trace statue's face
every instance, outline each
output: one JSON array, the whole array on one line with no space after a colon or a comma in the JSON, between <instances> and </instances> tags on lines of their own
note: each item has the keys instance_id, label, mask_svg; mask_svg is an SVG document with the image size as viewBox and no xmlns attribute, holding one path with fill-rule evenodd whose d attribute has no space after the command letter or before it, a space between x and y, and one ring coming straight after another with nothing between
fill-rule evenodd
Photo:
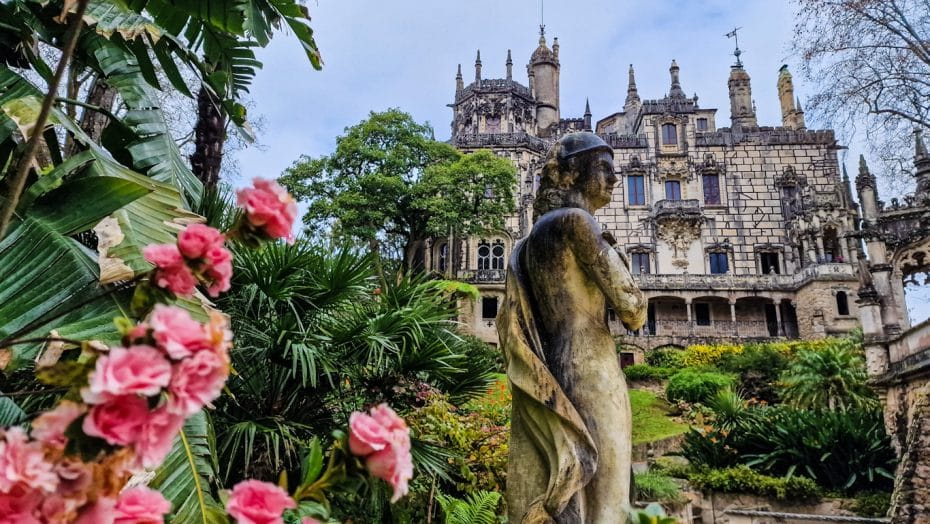
<instances>
[{"instance_id":1,"label":"statue's face","mask_svg":"<svg viewBox=\"0 0 930 524\"><path fill-rule=\"evenodd\" d=\"M588 155L588 163L582 165L582 172L578 179L578 185L583 198L590 203L593 209L598 209L608 204L611 200L612 190L618 179L614 173L613 162L613 155L605 151L598 151Z\"/></svg>"}]
</instances>

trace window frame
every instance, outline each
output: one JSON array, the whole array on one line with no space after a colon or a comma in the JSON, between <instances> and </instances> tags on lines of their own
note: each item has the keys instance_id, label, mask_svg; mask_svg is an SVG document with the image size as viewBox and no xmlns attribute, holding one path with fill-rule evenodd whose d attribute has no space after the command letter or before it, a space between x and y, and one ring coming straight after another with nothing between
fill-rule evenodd
<instances>
[{"instance_id":1,"label":"window frame","mask_svg":"<svg viewBox=\"0 0 930 524\"><path fill-rule=\"evenodd\" d=\"M705 205L722 205L722 197L720 185L720 175L717 173L710 173L702 175L702 188ZM713 179L713 184L712 191L708 192L708 182ZM709 195L715 195L716 199L712 201L709 197Z\"/></svg>"},{"instance_id":2,"label":"window frame","mask_svg":"<svg viewBox=\"0 0 930 524\"><path fill-rule=\"evenodd\" d=\"M835 298L837 309L837 314L840 316L850 316L850 311L849 302L847 293L844 291L838 291L835 296Z\"/></svg>"},{"instance_id":3,"label":"window frame","mask_svg":"<svg viewBox=\"0 0 930 524\"><path fill-rule=\"evenodd\" d=\"M676 146L679 144L678 137L678 126L673 123L663 123L660 127L663 146Z\"/></svg>"},{"instance_id":4,"label":"window frame","mask_svg":"<svg viewBox=\"0 0 930 524\"><path fill-rule=\"evenodd\" d=\"M491 244L485 241L480 241L476 250L477 258L477 270L487 270L491 268ZM482 249L486 249L487 253L482 256Z\"/></svg>"},{"instance_id":5,"label":"window frame","mask_svg":"<svg viewBox=\"0 0 930 524\"><path fill-rule=\"evenodd\" d=\"M630 206L637 205L637 206L646 205L645 184L645 176L642 174L631 174L627 176L627 188L628 196L627 201ZM638 188L634 186L638 184ZM640 197L635 199L634 197Z\"/></svg>"},{"instance_id":6,"label":"window frame","mask_svg":"<svg viewBox=\"0 0 930 524\"><path fill-rule=\"evenodd\" d=\"M672 201L678 201L682 200L681 184L681 180L666 180L664 186L665 184L665 199ZM677 193L677 198L673 198L669 193L669 188L671 187L676 188L674 192Z\"/></svg>"},{"instance_id":7,"label":"window frame","mask_svg":"<svg viewBox=\"0 0 930 524\"><path fill-rule=\"evenodd\" d=\"M695 129L699 132L705 132L709 130L709 119L701 117L703 118L697 118L695 122Z\"/></svg>"},{"instance_id":8,"label":"window frame","mask_svg":"<svg viewBox=\"0 0 930 524\"><path fill-rule=\"evenodd\" d=\"M495 319L499 311L499 296L494 295L481 296L481 312L483 320L488 320ZM493 316L488 316L487 313L489 309L493 309Z\"/></svg>"},{"instance_id":9,"label":"window frame","mask_svg":"<svg viewBox=\"0 0 930 524\"><path fill-rule=\"evenodd\" d=\"M729 264L728 253L717 251L708 253L708 261L710 274L725 274L729 273ZM720 262L723 261L723 271L720 271Z\"/></svg>"},{"instance_id":10,"label":"window frame","mask_svg":"<svg viewBox=\"0 0 930 524\"><path fill-rule=\"evenodd\" d=\"M635 275L640 274L651 274L651 258L649 253L641 252L632 252L630 256L631 273ZM646 264L637 263L644 260ZM641 271L641 267L645 269L645 271Z\"/></svg>"}]
</instances>

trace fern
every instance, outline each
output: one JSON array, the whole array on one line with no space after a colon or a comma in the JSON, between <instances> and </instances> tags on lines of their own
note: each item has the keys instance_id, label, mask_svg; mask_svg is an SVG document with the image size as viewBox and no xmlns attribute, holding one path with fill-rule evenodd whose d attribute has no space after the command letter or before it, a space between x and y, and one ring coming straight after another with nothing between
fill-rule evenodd
<instances>
[{"instance_id":1,"label":"fern","mask_svg":"<svg viewBox=\"0 0 930 524\"><path fill-rule=\"evenodd\" d=\"M495 524L497 520L496 510L499 504L501 497L500 493L483 491L479 491L467 495L466 501L441 494L436 497L445 516L444 524Z\"/></svg>"}]
</instances>

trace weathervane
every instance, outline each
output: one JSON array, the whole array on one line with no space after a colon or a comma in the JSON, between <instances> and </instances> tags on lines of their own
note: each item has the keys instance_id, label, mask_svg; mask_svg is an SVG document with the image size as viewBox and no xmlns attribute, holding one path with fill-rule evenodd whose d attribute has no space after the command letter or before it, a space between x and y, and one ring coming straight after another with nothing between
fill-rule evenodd
<instances>
[{"instance_id":1,"label":"weathervane","mask_svg":"<svg viewBox=\"0 0 930 524\"><path fill-rule=\"evenodd\" d=\"M725 34L726 37L735 39L735 46L734 55L736 58L736 66L743 66L740 59L741 51L738 46L738 36L737 31L742 27L736 27L731 31Z\"/></svg>"},{"instance_id":2,"label":"weathervane","mask_svg":"<svg viewBox=\"0 0 930 524\"><path fill-rule=\"evenodd\" d=\"M544 38L544 32L545 28L544 21L544 0L540 0L540 36Z\"/></svg>"}]
</instances>

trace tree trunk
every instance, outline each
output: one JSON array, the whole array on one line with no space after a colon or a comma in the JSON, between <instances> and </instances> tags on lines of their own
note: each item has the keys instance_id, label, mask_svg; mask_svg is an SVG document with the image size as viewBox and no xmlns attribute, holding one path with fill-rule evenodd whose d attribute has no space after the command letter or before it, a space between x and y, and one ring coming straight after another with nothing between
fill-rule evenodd
<instances>
[{"instance_id":1,"label":"tree trunk","mask_svg":"<svg viewBox=\"0 0 930 524\"><path fill-rule=\"evenodd\" d=\"M96 77L88 93L86 100L86 104L98 107L111 112L117 95L116 89L109 86L103 78ZM99 143L104 129L109 124L109 117L101 112L85 107L82 112L79 126L94 142ZM73 139L68 146L67 157L72 156L83 150L83 146Z\"/></svg>"},{"instance_id":2,"label":"tree trunk","mask_svg":"<svg viewBox=\"0 0 930 524\"><path fill-rule=\"evenodd\" d=\"M420 273L424 271L425 255L426 241L422 239L410 239L405 246L403 265L408 274Z\"/></svg>"},{"instance_id":3,"label":"tree trunk","mask_svg":"<svg viewBox=\"0 0 930 524\"><path fill-rule=\"evenodd\" d=\"M195 128L195 150L190 159L193 173L200 179L206 189L216 187L219 181L226 135L225 131L226 123L226 118L220 107L219 99L202 86L198 94L198 118Z\"/></svg>"}]
</instances>

